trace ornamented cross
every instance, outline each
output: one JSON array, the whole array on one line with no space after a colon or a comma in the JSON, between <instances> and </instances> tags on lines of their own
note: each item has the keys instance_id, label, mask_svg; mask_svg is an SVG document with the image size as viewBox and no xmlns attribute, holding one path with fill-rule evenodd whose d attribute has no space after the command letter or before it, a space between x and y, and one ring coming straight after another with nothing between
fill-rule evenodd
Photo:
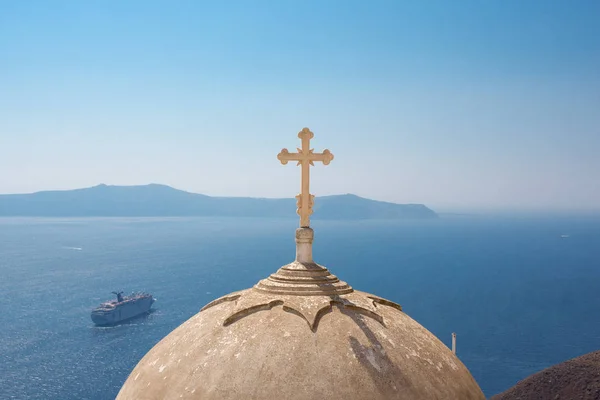
<instances>
[{"instance_id":1,"label":"ornamented cross","mask_svg":"<svg viewBox=\"0 0 600 400\"><path fill-rule=\"evenodd\" d=\"M284 166L290 161L298 161L297 165L302 165L301 180L301 190L300 194L296 196L297 202L297 214L300 215L300 227L309 227L310 222L309 217L313 213L314 195L311 195L309 189L309 181L310 165L314 166L314 161L321 161L324 165L328 165L332 161L334 157L330 151L326 149L321 153L314 153L314 149L310 149L310 140L315 136L307 127L298 133L298 137L302 140L302 148L297 148L298 153L291 153L285 148L279 153L277 157Z\"/></svg>"}]
</instances>

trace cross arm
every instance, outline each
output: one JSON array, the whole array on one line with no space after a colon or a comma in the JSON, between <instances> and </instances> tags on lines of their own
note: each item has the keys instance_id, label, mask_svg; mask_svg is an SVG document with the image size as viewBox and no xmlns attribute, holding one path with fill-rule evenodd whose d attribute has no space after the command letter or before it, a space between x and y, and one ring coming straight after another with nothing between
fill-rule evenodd
<instances>
[{"instance_id":1,"label":"cross arm","mask_svg":"<svg viewBox=\"0 0 600 400\"><path fill-rule=\"evenodd\" d=\"M326 149L321 153L312 153L312 151L311 150L310 158L311 162L314 161L319 161L323 162L324 165L328 165L334 158L333 154L327 149Z\"/></svg>"},{"instance_id":2,"label":"cross arm","mask_svg":"<svg viewBox=\"0 0 600 400\"><path fill-rule=\"evenodd\" d=\"M296 153L291 153L286 149L285 148L281 150L281 151L277 156L278 160L284 165L288 163L290 161L298 161L302 160L301 155L302 154Z\"/></svg>"}]
</instances>

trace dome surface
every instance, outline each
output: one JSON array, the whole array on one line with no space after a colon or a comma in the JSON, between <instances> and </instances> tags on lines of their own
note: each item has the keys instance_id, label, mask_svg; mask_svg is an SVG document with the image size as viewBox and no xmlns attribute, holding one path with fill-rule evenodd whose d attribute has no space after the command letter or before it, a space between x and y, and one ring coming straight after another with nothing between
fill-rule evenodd
<instances>
[{"instance_id":1,"label":"dome surface","mask_svg":"<svg viewBox=\"0 0 600 400\"><path fill-rule=\"evenodd\" d=\"M119 393L117 400L166 399L420 399L466 400L485 398L469 371L451 351L431 333L403 312L401 306L379 297L355 290L328 273L327 268L314 264L299 272L302 263L293 262L251 288L216 299L158 343L135 367ZM315 293L315 287L322 287L325 294L298 295L294 294L294 286L302 293ZM289 275L296 269L296 278Z\"/></svg>"}]
</instances>

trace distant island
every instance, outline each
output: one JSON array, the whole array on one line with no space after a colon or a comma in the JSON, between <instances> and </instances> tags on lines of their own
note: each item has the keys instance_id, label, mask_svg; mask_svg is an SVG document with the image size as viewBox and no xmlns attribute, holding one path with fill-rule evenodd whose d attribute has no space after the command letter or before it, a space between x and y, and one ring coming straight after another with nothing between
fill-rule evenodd
<instances>
[{"instance_id":1,"label":"distant island","mask_svg":"<svg viewBox=\"0 0 600 400\"><path fill-rule=\"evenodd\" d=\"M0 195L0 216L79 217L165 217L196 216L257 217L293 217L296 207L296 199L277 199L230 197L213 197L179 190L165 185L153 184L138 186L111 186L102 184L89 188L60 191L45 191L28 194L16 194ZM318 197L315 202L313 219L355 220L360 219L424 219L439 218L436 213L422 204L398 204L367 199L351 194Z\"/></svg>"}]
</instances>

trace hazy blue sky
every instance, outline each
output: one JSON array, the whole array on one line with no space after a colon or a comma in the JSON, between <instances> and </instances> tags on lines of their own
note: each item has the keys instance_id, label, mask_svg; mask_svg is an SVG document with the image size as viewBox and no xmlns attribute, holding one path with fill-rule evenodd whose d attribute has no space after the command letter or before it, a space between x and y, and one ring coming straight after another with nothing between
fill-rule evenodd
<instances>
[{"instance_id":1,"label":"hazy blue sky","mask_svg":"<svg viewBox=\"0 0 600 400\"><path fill-rule=\"evenodd\" d=\"M493 209L600 209L600 1L510 1L326 1L16 1L0 0L0 193L77 188L103 183L124 185L156 182L210 195L292 197L299 189L299 167L279 165L276 156L283 146L292 150L300 143L295 134L306 125L315 132L314 150L331 149L336 159L328 166L313 167L313 194L352 193L381 200L424 203L438 210Z\"/></svg>"}]
</instances>

